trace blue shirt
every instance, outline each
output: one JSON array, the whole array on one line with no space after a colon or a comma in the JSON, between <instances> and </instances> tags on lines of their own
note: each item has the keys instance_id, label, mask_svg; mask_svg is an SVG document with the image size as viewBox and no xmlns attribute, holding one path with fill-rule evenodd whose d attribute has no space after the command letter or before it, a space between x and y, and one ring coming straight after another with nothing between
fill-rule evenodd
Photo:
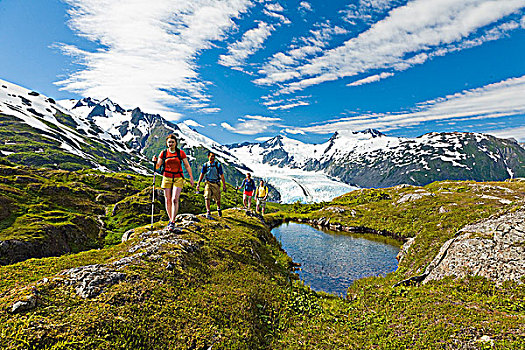
<instances>
[{"instance_id":1,"label":"blue shirt","mask_svg":"<svg viewBox=\"0 0 525 350\"><path fill-rule=\"evenodd\" d=\"M255 190L256 186L254 180L252 179L248 180L245 178L242 183L241 186L242 187L244 187L244 190L249 192Z\"/></svg>"},{"instance_id":2,"label":"blue shirt","mask_svg":"<svg viewBox=\"0 0 525 350\"><path fill-rule=\"evenodd\" d=\"M220 163L215 161L212 165L210 162L205 163L202 168L201 173L204 174L205 180L209 182L216 183L220 182L220 176L224 174L223 173L222 167Z\"/></svg>"}]
</instances>

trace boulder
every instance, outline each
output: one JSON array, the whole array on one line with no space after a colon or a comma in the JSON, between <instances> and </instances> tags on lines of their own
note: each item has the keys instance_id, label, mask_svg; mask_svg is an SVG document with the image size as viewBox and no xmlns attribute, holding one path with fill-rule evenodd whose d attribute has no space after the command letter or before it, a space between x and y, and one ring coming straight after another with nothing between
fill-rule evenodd
<instances>
[{"instance_id":1,"label":"boulder","mask_svg":"<svg viewBox=\"0 0 525 350\"><path fill-rule=\"evenodd\" d=\"M91 265L70 269L61 274L69 277L65 285L72 285L75 289L76 294L83 298L91 298L97 296L103 292L104 288L118 283L124 280L126 276L126 274L116 271L110 270L107 266L98 264L96 265Z\"/></svg>"},{"instance_id":2,"label":"boulder","mask_svg":"<svg viewBox=\"0 0 525 350\"><path fill-rule=\"evenodd\" d=\"M30 310L36 307L36 296L34 295L30 295L24 300L15 302L12 306L11 311L13 313L18 313Z\"/></svg>"},{"instance_id":3,"label":"boulder","mask_svg":"<svg viewBox=\"0 0 525 350\"><path fill-rule=\"evenodd\" d=\"M433 280L438 280L446 276L466 277L472 275L483 276L499 284L509 280L522 284L522 279L525 275L525 206L518 210L497 215L465 227L459 231L458 235L445 243L436 257L427 268L425 272L427 275L423 283Z\"/></svg>"}]
</instances>

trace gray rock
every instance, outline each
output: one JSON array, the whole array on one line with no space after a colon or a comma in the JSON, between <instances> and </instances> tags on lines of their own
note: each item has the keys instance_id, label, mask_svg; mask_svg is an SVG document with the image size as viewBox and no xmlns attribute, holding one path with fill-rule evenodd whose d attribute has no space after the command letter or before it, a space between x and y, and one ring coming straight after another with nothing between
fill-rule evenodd
<instances>
[{"instance_id":1,"label":"gray rock","mask_svg":"<svg viewBox=\"0 0 525 350\"><path fill-rule=\"evenodd\" d=\"M522 283L521 279L525 274L525 206L516 211L497 215L465 227L459 231L457 236L448 241L443 245L435 259L430 263L425 272L427 276L424 281L438 280L446 276L465 277L471 275L483 276L500 284L507 280Z\"/></svg>"},{"instance_id":2,"label":"gray rock","mask_svg":"<svg viewBox=\"0 0 525 350\"><path fill-rule=\"evenodd\" d=\"M18 313L30 310L36 307L37 302L36 301L36 297L35 295L31 295L26 298L26 300L18 301L13 304L11 310L12 313Z\"/></svg>"},{"instance_id":3,"label":"gray rock","mask_svg":"<svg viewBox=\"0 0 525 350\"><path fill-rule=\"evenodd\" d=\"M344 213L346 210L344 208L332 206L328 206L330 207L323 208L322 210L329 211L335 213Z\"/></svg>"},{"instance_id":4,"label":"gray rock","mask_svg":"<svg viewBox=\"0 0 525 350\"><path fill-rule=\"evenodd\" d=\"M91 298L97 296L103 292L104 288L118 283L122 281L126 278L126 274L111 270L107 266L98 264L94 265L89 265L71 269L60 274L70 277L66 282L66 285L74 286L76 294L83 298Z\"/></svg>"},{"instance_id":5,"label":"gray rock","mask_svg":"<svg viewBox=\"0 0 525 350\"><path fill-rule=\"evenodd\" d=\"M131 230L126 231L123 235L121 239L121 242L125 242L130 239L131 235L136 231L133 229L129 229Z\"/></svg>"},{"instance_id":6,"label":"gray rock","mask_svg":"<svg viewBox=\"0 0 525 350\"><path fill-rule=\"evenodd\" d=\"M418 193L411 193L407 194L402 197L395 203L400 204L407 202L414 201L415 201L420 199L426 196L433 196L435 195L429 192L420 192Z\"/></svg>"},{"instance_id":7,"label":"gray rock","mask_svg":"<svg viewBox=\"0 0 525 350\"><path fill-rule=\"evenodd\" d=\"M184 214L178 214L175 219L175 222L198 222L200 221L198 217L197 216L193 214L186 213Z\"/></svg>"},{"instance_id":8,"label":"gray rock","mask_svg":"<svg viewBox=\"0 0 525 350\"><path fill-rule=\"evenodd\" d=\"M404 258L408 252L408 251L410 247L414 242L415 241L415 237L411 237L413 238L408 238L406 242L402 245L400 250L396 258L398 261L398 263L401 263Z\"/></svg>"}]
</instances>

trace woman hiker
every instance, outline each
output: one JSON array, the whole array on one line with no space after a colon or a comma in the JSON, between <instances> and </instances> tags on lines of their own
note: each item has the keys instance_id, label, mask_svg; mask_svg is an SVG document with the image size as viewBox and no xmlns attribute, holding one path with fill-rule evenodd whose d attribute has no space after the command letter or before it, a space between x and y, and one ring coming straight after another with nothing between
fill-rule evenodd
<instances>
[{"instance_id":1,"label":"woman hiker","mask_svg":"<svg viewBox=\"0 0 525 350\"><path fill-rule=\"evenodd\" d=\"M264 180L260 180L259 186L257 188L255 192L256 202L256 210L257 214L259 212L259 208L261 208L261 215L264 215L266 205L266 201L268 196L268 188L269 187L265 186Z\"/></svg>"},{"instance_id":2,"label":"woman hiker","mask_svg":"<svg viewBox=\"0 0 525 350\"><path fill-rule=\"evenodd\" d=\"M153 162L157 162L155 168L157 169L161 168L164 162L164 168L162 182L161 186L164 190L166 210L169 218L169 222L167 228L170 232L175 230L175 223L174 223L179 207L179 198L183 187L184 181L182 163L186 169L190 179L191 186L194 187L194 181L191 168L186 155L185 152L177 147L177 139L174 134L170 134L166 138L167 149L161 152L159 157L155 156L153 158Z\"/></svg>"},{"instance_id":3,"label":"woman hiker","mask_svg":"<svg viewBox=\"0 0 525 350\"><path fill-rule=\"evenodd\" d=\"M243 202L244 208L248 210L249 211L251 207L252 198L256 187L254 180L251 178L251 174L247 173L245 178L242 183L237 189L243 188L244 186L243 198Z\"/></svg>"},{"instance_id":4,"label":"woman hiker","mask_svg":"<svg viewBox=\"0 0 525 350\"><path fill-rule=\"evenodd\" d=\"M211 200L213 198L217 205L217 210L219 217L222 217L221 204L221 193L220 182L222 182L223 191L226 192L226 183L221 164L215 160L215 154L211 150L208 154L208 161L203 165L201 173L196 186L197 192L199 191L199 186L203 179L205 179L205 186L204 191L205 203L207 211L206 218L212 219L210 210Z\"/></svg>"}]
</instances>

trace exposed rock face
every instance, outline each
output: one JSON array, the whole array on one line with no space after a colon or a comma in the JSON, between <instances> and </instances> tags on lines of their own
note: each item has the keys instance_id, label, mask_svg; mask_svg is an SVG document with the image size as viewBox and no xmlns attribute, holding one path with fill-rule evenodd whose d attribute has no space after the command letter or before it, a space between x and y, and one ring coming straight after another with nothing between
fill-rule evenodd
<instances>
[{"instance_id":1,"label":"exposed rock face","mask_svg":"<svg viewBox=\"0 0 525 350\"><path fill-rule=\"evenodd\" d=\"M36 307L37 304L35 295L30 295L24 300L18 301L12 305L11 312L14 313L19 313L30 310Z\"/></svg>"},{"instance_id":2,"label":"exposed rock face","mask_svg":"<svg viewBox=\"0 0 525 350\"><path fill-rule=\"evenodd\" d=\"M10 264L25 260L31 257L38 258L63 255L62 254L74 252L76 247L94 247L99 232L99 228L96 222L93 218L79 216L72 219L72 223L58 226L48 225L43 226L41 229L46 238L37 240L25 241L14 239L0 241L0 265Z\"/></svg>"},{"instance_id":3,"label":"exposed rock face","mask_svg":"<svg viewBox=\"0 0 525 350\"><path fill-rule=\"evenodd\" d=\"M80 297L87 298L95 297L100 294L105 286L109 286L120 282L125 279L126 274L115 271L111 271L106 265L94 265L84 266L68 270L64 274L69 277L66 284L75 286L75 291Z\"/></svg>"},{"instance_id":4,"label":"exposed rock face","mask_svg":"<svg viewBox=\"0 0 525 350\"><path fill-rule=\"evenodd\" d=\"M469 275L479 275L494 281L499 284L507 280L522 283L521 279L525 274L525 207L521 207L519 210L490 218L465 227L458 232L458 236L446 242L436 257L427 268L425 282L440 279L447 276L465 277Z\"/></svg>"},{"instance_id":5,"label":"exposed rock face","mask_svg":"<svg viewBox=\"0 0 525 350\"><path fill-rule=\"evenodd\" d=\"M402 261L406 256L410 247L411 247L415 240L415 237L410 237L412 238L408 238L406 242L402 245L400 250L396 258L396 260L397 258L399 265Z\"/></svg>"},{"instance_id":6,"label":"exposed rock face","mask_svg":"<svg viewBox=\"0 0 525 350\"><path fill-rule=\"evenodd\" d=\"M130 247L128 252L133 254L109 264L100 264L83 266L67 270L60 274L66 277L65 284L74 287L76 294L83 298L90 298L95 297L104 292L105 288L123 281L128 278L127 274L121 271L123 268L142 260L157 260L162 259L163 252L168 249L167 245L179 245L181 252L190 253L198 249L197 245L184 239L176 238L168 231L165 229L153 232L149 231L140 235L137 243ZM173 262L168 262L168 266L173 266ZM194 218L188 218L185 222L189 220Z\"/></svg>"}]
</instances>

